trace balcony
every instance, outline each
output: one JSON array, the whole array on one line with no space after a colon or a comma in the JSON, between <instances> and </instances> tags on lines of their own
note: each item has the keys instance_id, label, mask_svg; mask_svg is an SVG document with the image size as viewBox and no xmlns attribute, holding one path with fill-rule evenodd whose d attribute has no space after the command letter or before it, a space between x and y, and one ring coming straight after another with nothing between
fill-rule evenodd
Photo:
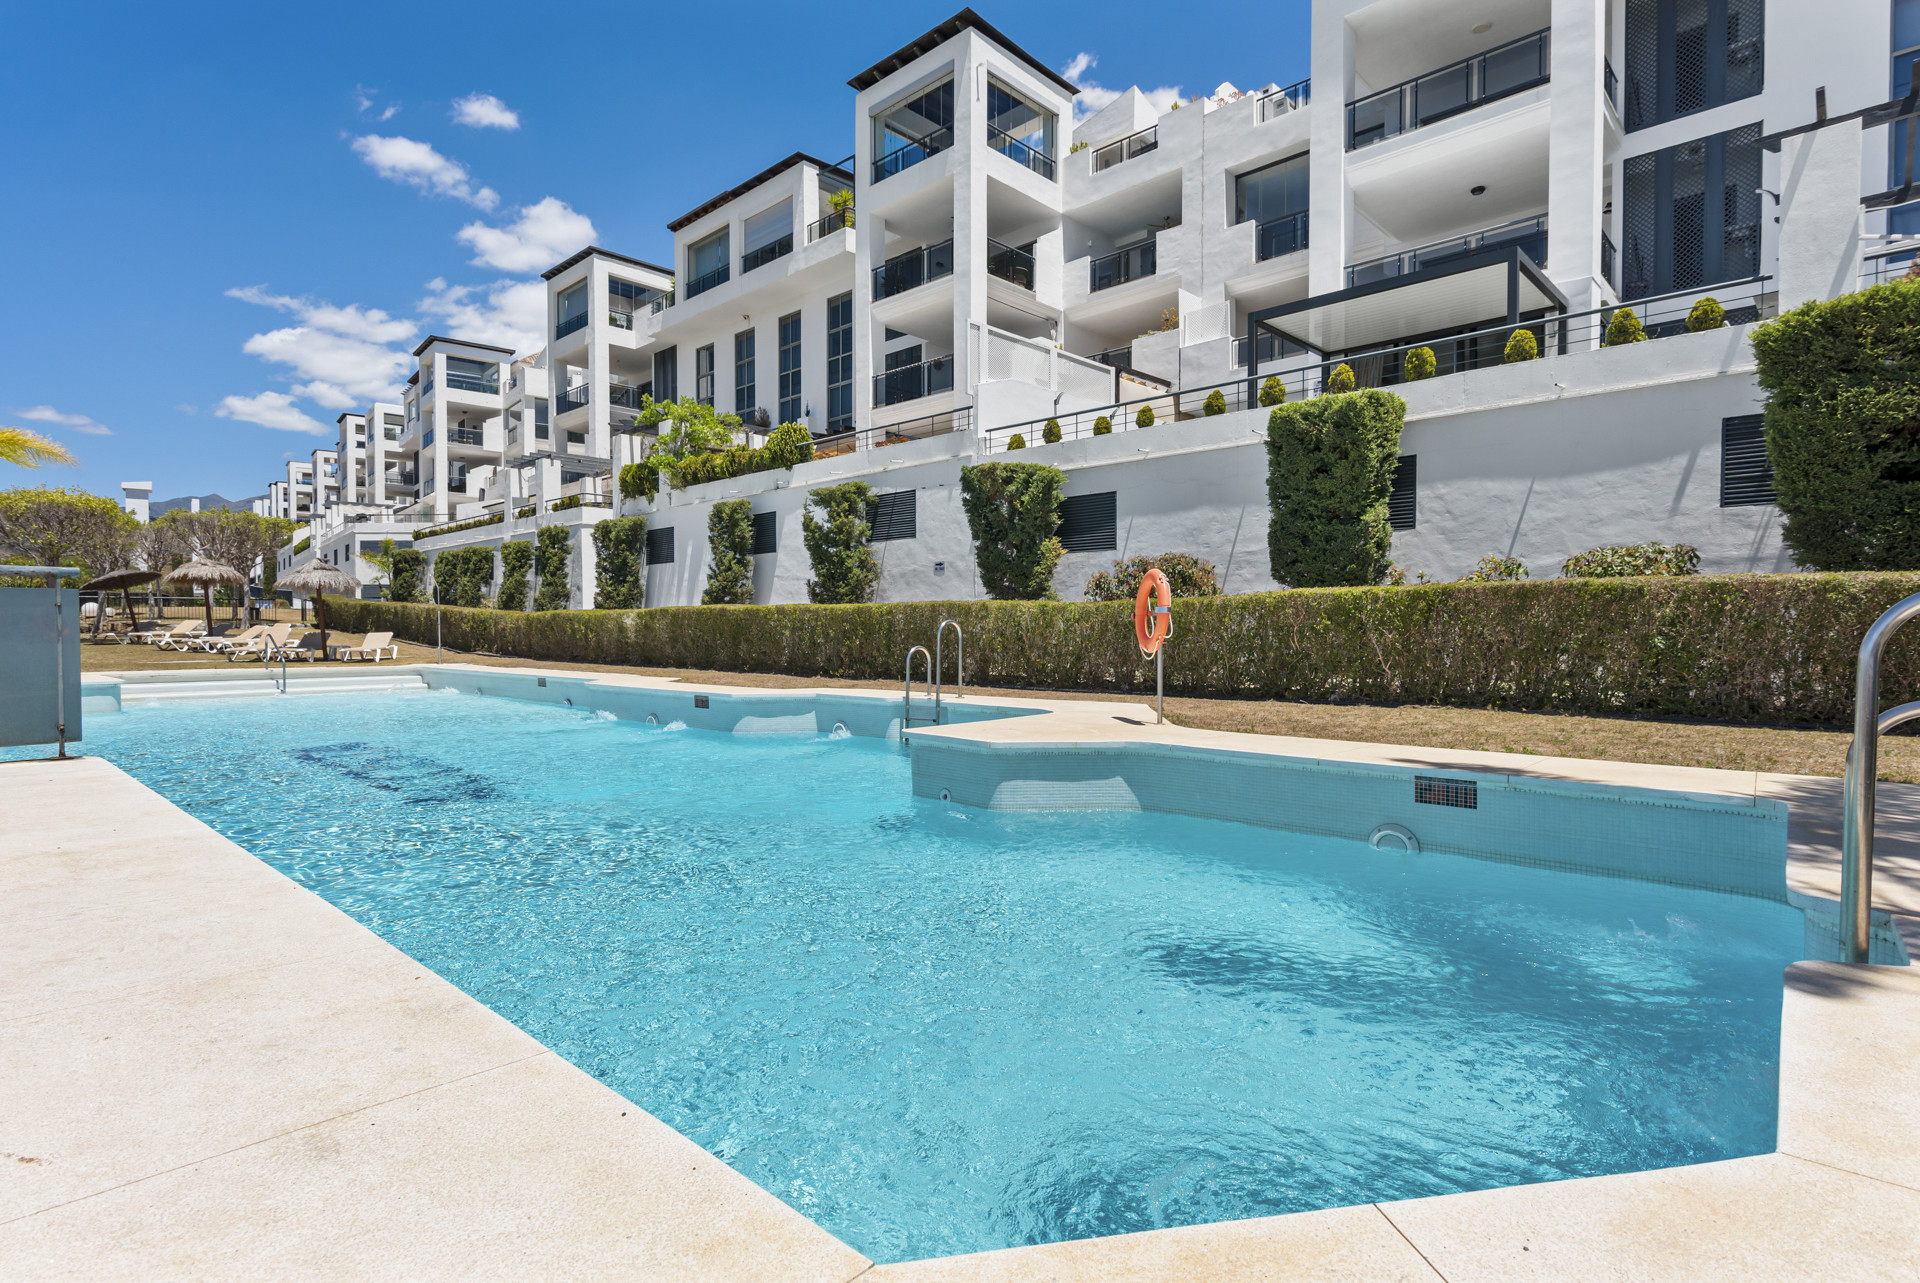
<instances>
[{"instance_id":1,"label":"balcony","mask_svg":"<svg viewBox=\"0 0 1920 1283\"><path fill-rule=\"evenodd\" d=\"M691 299L730 280L730 264L724 264L688 282L685 291Z\"/></svg>"},{"instance_id":2,"label":"balcony","mask_svg":"<svg viewBox=\"0 0 1920 1283\"><path fill-rule=\"evenodd\" d=\"M565 337L586 327L588 323L588 316L584 312L578 315L561 321L556 325L554 337L556 341Z\"/></svg>"},{"instance_id":3,"label":"balcony","mask_svg":"<svg viewBox=\"0 0 1920 1283\"><path fill-rule=\"evenodd\" d=\"M873 376L873 403L878 406L889 406L953 390L953 362L951 357L941 357L914 365L901 367Z\"/></svg>"},{"instance_id":4,"label":"balcony","mask_svg":"<svg viewBox=\"0 0 1920 1283\"><path fill-rule=\"evenodd\" d=\"M651 300L649 312L653 315L659 315L663 310L675 306L675 294L672 290Z\"/></svg>"},{"instance_id":5,"label":"balcony","mask_svg":"<svg viewBox=\"0 0 1920 1283\"><path fill-rule=\"evenodd\" d=\"M1132 159L1158 149L1156 125L1094 150L1091 163L1092 172L1099 173Z\"/></svg>"},{"instance_id":6,"label":"balcony","mask_svg":"<svg viewBox=\"0 0 1920 1283\"><path fill-rule=\"evenodd\" d=\"M1089 267L1090 277L1089 292L1098 292L1133 280L1155 275L1157 268L1157 249L1155 241L1149 240L1138 245L1091 261Z\"/></svg>"},{"instance_id":7,"label":"balcony","mask_svg":"<svg viewBox=\"0 0 1920 1283\"><path fill-rule=\"evenodd\" d=\"M854 224L854 207L849 205L841 209L833 211L810 224L807 229L807 242L812 243L834 232L844 229L851 229Z\"/></svg>"},{"instance_id":8,"label":"balcony","mask_svg":"<svg viewBox=\"0 0 1920 1283\"><path fill-rule=\"evenodd\" d=\"M1264 122L1308 105L1310 101L1310 78L1283 88L1279 88L1263 94L1257 101L1257 122Z\"/></svg>"},{"instance_id":9,"label":"balcony","mask_svg":"<svg viewBox=\"0 0 1920 1283\"><path fill-rule=\"evenodd\" d=\"M1548 82L1550 67L1550 29L1545 29L1348 104L1347 150L1353 151L1446 119L1481 105Z\"/></svg>"},{"instance_id":10,"label":"balcony","mask_svg":"<svg viewBox=\"0 0 1920 1283\"><path fill-rule=\"evenodd\" d=\"M565 413L571 410L584 408L589 404L590 390L589 385L583 384L576 387L563 390L556 395L555 413Z\"/></svg>"},{"instance_id":11,"label":"balcony","mask_svg":"<svg viewBox=\"0 0 1920 1283\"><path fill-rule=\"evenodd\" d=\"M953 243L950 237L945 241L889 259L881 267L873 269L872 292L874 300L889 298L934 280L951 275L953 271Z\"/></svg>"},{"instance_id":12,"label":"balcony","mask_svg":"<svg viewBox=\"0 0 1920 1283\"><path fill-rule=\"evenodd\" d=\"M478 447L484 447L485 443L484 430L479 428L461 427L456 426L448 430L448 444Z\"/></svg>"},{"instance_id":13,"label":"balcony","mask_svg":"<svg viewBox=\"0 0 1920 1283\"><path fill-rule=\"evenodd\" d=\"M1255 261L1265 261L1308 249L1309 212L1304 210L1297 213L1280 217L1257 225L1255 233Z\"/></svg>"},{"instance_id":14,"label":"balcony","mask_svg":"<svg viewBox=\"0 0 1920 1283\"><path fill-rule=\"evenodd\" d=\"M1026 248L1015 248L988 237L988 253L986 267L988 274L1030 291L1034 288L1034 260L1031 250L1031 242Z\"/></svg>"},{"instance_id":15,"label":"balcony","mask_svg":"<svg viewBox=\"0 0 1920 1283\"><path fill-rule=\"evenodd\" d=\"M743 275L792 252L794 242L793 233L789 232L776 240L743 254L741 264Z\"/></svg>"},{"instance_id":16,"label":"balcony","mask_svg":"<svg viewBox=\"0 0 1920 1283\"><path fill-rule=\"evenodd\" d=\"M1547 247L1547 216L1539 215L1456 238L1421 246L1394 254L1350 265L1347 270L1347 285L1352 287L1411 274L1450 263L1487 251L1517 244L1537 267L1544 267Z\"/></svg>"},{"instance_id":17,"label":"balcony","mask_svg":"<svg viewBox=\"0 0 1920 1283\"><path fill-rule=\"evenodd\" d=\"M1604 88L1607 101L1614 107L1615 111L1619 111L1618 77L1609 60L1604 60Z\"/></svg>"},{"instance_id":18,"label":"balcony","mask_svg":"<svg viewBox=\"0 0 1920 1283\"><path fill-rule=\"evenodd\" d=\"M1609 285L1617 287L1615 280L1615 247L1609 235L1603 231L1601 239L1601 262L1602 276Z\"/></svg>"},{"instance_id":19,"label":"balcony","mask_svg":"<svg viewBox=\"0 0 1920 1283\"><path fill-rule=\"evenodd\" d=\"M497 374L491 379L450 372L448 378L449 389L468 391L488 395L499 395L499 388Z\"/></svg>"},{"instance_id":20,"label":"balcony","mask_svg":"<svg viewBox=\"0 0 1920 1283\"><path fill-rule=\"evenodd\" d=\"M1057 165L1052 157L993 125L988 125L988 143L991 148L1029 169L1048 181L1054 181Z\"/></svg>"},{"instance_id":21,"label":"balcony","mask_svg":"<svg viewBox=\"0 0 1920 1283\"><path fill-rule=\"evenodd\" d=\"M946 126L926 136L912 140L872 162L873 182L877 183L903 171L940 152L952 147L954 140L952 126Z\"/></svg>"},{"instance_id":22,"label":"balcony","mask_svg":"<svg viewBox=\"0 0 1920 1283\"><path fill-rule=\"evenodd\" d=\"M608 388L610 406L638 411L642 408L642 401L650 389L650 385L627 385L615 384Z\"/></svg>"}]
</instances>

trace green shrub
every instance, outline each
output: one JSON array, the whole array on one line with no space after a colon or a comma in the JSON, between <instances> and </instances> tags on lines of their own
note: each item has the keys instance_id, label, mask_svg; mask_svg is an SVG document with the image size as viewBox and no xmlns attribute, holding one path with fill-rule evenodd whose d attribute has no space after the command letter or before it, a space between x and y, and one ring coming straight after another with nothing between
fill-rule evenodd
<instances>
[{"instance_id":1,"label":"green shrub","mask_svg":"<svg viewBox=\"0 0 1920 1283\"><path fill-rule=\"evenodd\" d=\"M533 611L556 611L568 609L570 602L570 589L568 563L571 545L570 533L565 526L549 525L538 530L535 564L539 581Z\"/></svg>"},{"instance_id":2,"label":"green shrub","mask_svg":"<svg viewBox=\"0 0 1920 1283\"><path fill-rule=\"evenodd\" d=\"M1048 444L1054 444L1059 443L1062 437L1061 430L1056 419L1049 419L1044 425L1042 433L1042 442Z\"/></svg>"},{"instance_id":3,"label":"green shrub","mask_svg":"<svg viewBox=\"0 0 1920 1283\"><path fill-rule=\"evenodd\" d=\"M619 489L622 497L628 499L644 498L650 501L657 496L659 471L649 462L636 462L624 465L619 472ZM519 515L528 515L524 511Z\"/></svg>"},{"instance_id":4,"label":"green shrub","mask_svg":"<svg viewBox=\"0 0 1920 1283\"><path fill-rule=\"evenodd\" d=\"M1153 426L1155 422L1155 416L1151 404L1141 406L1135 417L1136 428L1145 428Z\"/></svg>"},{"instance_id":5,"label":"green shrub","mask_svg":"<svg viewBox=\"0 0 1920 1283\"><path fill-rule=\"evenodd\" d=\"M1065 473L1044 464L989 463L961 468L962 505L967 517L981 583L991 597L1004 600L1036 600L1053 598L1052 573L1065 549L1057 537Z\"/></svg>"},{"instance_id":6,"label":"green shrub","mask_svg":"<svg viewBox=\"0 0 1920 1283\"><path fill-rule=\"evenodd\" d=\"M497 609L512 611L526 611L527 605L528 581L534 558L534 544L527 540L513 540L502 543L500 550L502 573L495 603Z\"/></svg>"},{"instance_id":7,"label":"green shrub","mask_svg":"<svg viewBox=\"0 0 1920 1283\"><path fill-rule=\"evenodd\" d=\"M1111 419L1103 415L1097 417L1093 424L1092 435L1107 435L1112 433Z\"/></svg>"},{"instance_id":8,"label":"green shrub","mask_svg":"<svg viewBox=\"0 0 1920 1283\"><path fill-rule=\"evenodd\" d=\"M418 541L499 523L504 520L504 513L496 513L478 518L418 531L413 537Z\"/></svg>"},{"instance_id":9,"label":"green shrub","mask_svg":"<svg viewBox=\"0 0 1920 1283\"><path fill-rule=\"evenodd\" d=\"M1517 363L1538 359L1539 353L1537 342L1533 333L1526 329L1517 329L1510 336L1505 347L1504 358L1505 363Z\"/></svg>"},{"instance_id":10,"label":"green shrub","mask_svg":"<svg viewBox=\"0 0 1920 1283\"><path fill-rule=\"evenodd\" d=\"M1687 327L1690 332L1702 332L1723 327L1725 323L1725 314L1722 305L1715 299L1709 296L1699 299L1692 305L1687 318Z\"/></svg>"},{"instance_id":11,"label":"green shrub","mask_svg":"<svg viewBox=\"0 0 1920 1283\"><path fill-rule=\"evenodd\" d=\"M493 576L494 556L491 546L470 546L443 550L435 555L432 565L433 579L440 603L472 608L483 605Z\"/></svg>"},{"instance_id":12,"label":"green shrub","mask_svg":"<svg viewBox=\"0 0 1920 1283\"><path fill-rule=\"evenodd\" d=\"M1403 374L1406 381L1418 381L1433 377L1436 372L1437 364L1435 355L1431 348L1422 346L1408 351L1403 360Z\"/></svg>"},{"instance_id":13,"label":"green shrub","mask_svg":"<svg viewBox=\"0 0 1920 1283\"><path fill-rule=\"evenodd\" d=\"M1227 408L1223 392L1217 388L1210 392L1203 402L1202 410L1203 416L1212 416L1224 414Z\"/></svg>"},{"instance_id":14,"label":"green shrub","mask_svg":"<svg viewBox=\"0 0 1920 1283\"><path fill-rule=\"evenodd\" d=\"M641 578L648 521L646 517L637 515L600 521L591 528L595 551L595 607L599 609L633 609L644 604Z\"/></svg>"},{"instance_id":15,"label":"green shrub","mask_svg":"<svg viewBox=\"0 0 1920 1283\"><path fill-rule=\"evenodd\" d=\"M1323 394L1337 394L1355 391L1356 381L1354 373L1350 366L1343 362L1337 365L1327 377L1323 389Z\"/></svg>"},{"instance_id":16,"label":"green shrub","mask_svg":"<svg viewBox=\"0 0 1920 1283\"><path fill-rule=\"evenodd\" d=\"M724 449L692 453L670 463L670 474L675 488L683 489L700 484L770 470L772 465L766 463L765 450L736 445Z\"/></svg>"},{"instance_id":17,"label":"green shrub","mask_svg":"<svg viewBox=\"0 0 1920 1283\"><path fill-rule=\"evenodd\" d=\"M871 527L866 516L873 489L866 483L856 481L815 489L808 495L807 508L819 507L826 515L826 521L816 520L811 511L803 510L803 538L813 575L808 584L809 601L820 604L857 604L871 601L880 570L870 544Z\"/></svg>"},{"instance_id":18,"label":"green shrub","mask_svg":"<svg viewBox=\"0 0 1920 1283\"><path fill-rule=\"evenodd\" d=\"M1645 544L1602 546L1573 555L1563 562L1561 574L1570 578L1601 578L1652 575L1697 575L1700 556L1698 550L1690 545L1650 542Z\"/></svg>"},{"instance_id":19,"label":"green shrub","mask_svg":"<svg viewBox=\"0 0 1920 1283\"><path fill-rule=\"evenodd\" d=\"M517 518L526 518L534 515L537 509L535 505L530 504L517 509L515 514Z\"/></svg>"},{"instance_id":20,"label":"green shrub","mask_svg":"<svg viewBox=\"0 0 1920 1283\"><path fill-rule=\"evenodd\" d=\"M409 603L421 600L420 582L426 570L427 560L425 553L415 548L396 548L393 552L388 586L385 594L386 600L402 603Z\"/></svg>"},{"instance_id":21,"label":"green shrub","mask_svg":"<svg viewBox=\"0 0 1920 1283\"><path fill-rule=\"evenodd\" d=\"M709 511L708 529L712 556L701 601L703 605L752 605L754 596L752 552L753 517L751 502L745 499L717 501Z\"/></svg>"},{"instance_id":22,"label":"green shrub","mask_svg":"<svg viewBox=\"0 0 1920 1283\"><path fill-rule=\"evenodd\" d=\"M1169 552L1155 557L1137 557L1113 563L1113 571L1096 572L1086 584L1085 593L1089 601L1135 601L1144 573L1150 568L1156 568L1166 575L1175 598L1214 596L1220 593L1216 570L1211 562L1186 554Z\"/></svg>"},{"instance_id":23,"label":"green shrub","mask_svg":"<svg viewBox=\"0 0 1920 1283\"><path fill-rule=\"evenodd\" d=\"M1751 336L1760 385L1768 394L1765 413L1767 447L1783 522L1782 538L1800 565L1818 570L1893 570L1920 566L1920 288L1903 280L1804 305L1756 327Z\"/></svg>"},{"instance_id":24,"label":"green shrub","mask_svg":"<svg viewBox=\"0 0 1920 1283\"><path fill-rule=\"evenodd\" d=\"M1272 409L1268 430L1270 520L1269 539L1271 574L1276 581L1298 588L1374 584L1384 575L1391 536L1387 518L1387 501L1397 460L1406 404L1393 394L1371 388L1356 394L1291 403Z\"/></svg>"},{"instance_id":25,"label":"green shrub","mask_svg":"<svg viewBox=\"0 0 1920 1283\"><path fill-rule=\"evenodd\" d=\"M1613 312L1608 322L1606 333L1606 346L1614 346L1645 341L1646 337L1643 326L1632 308L1622 307Z\"/></svg>"},{"instance_id":26,"label":"green shrub","mask_svg":"<svg viewBox=\"0 0 1920 1283\"><path fill-rule=\"evenodd\" d=\"M1026 442L1022 434L1016 433L1010 437L1006 447L1007 451L1020 450L1026 448Z\"/></svg>"},{"instance_id":27,"label":"green shrub","mask_svg":"<svg viewBox=\"0 0 1920 1283\"><path fill-rule=\"evenodd\" d=\"M1920 574L1789 574L1582 579L1313 590L1175 598L1175 643L1166 651L1166 690L1176 695L1546 710L1597 715L1667 716L1780 724L1850 725L1858 641L1880 612L1920 589ZM1129 601L1079 603L963 601L824 607L803 605L534 613L447 609L446 644L453 648L576 663L667 666L898 682L902 654L932 637L942 617L957 619L967 635L968 680L985 686L1151 693L1155 667L1135 647ZM407 641L433 643L432 607L329 598L329 618L347 631L386 630ZM1909 629L1890 643L1882 679L1888 692L1920 691L1920 632Z\"/></svg>"},{"instance_id":28,"label":"green shrub","mask_svg":"<svg viewBox=\"0 0 1920 1283\"><path fill-rule=\"evenodd\" d=\"M1516 558L1495 554L1491 554L1481 559L1474 570L1461 578L1460 583L1486 583L1524 580L1530 577L1527 568Z\"/></svg>"},{"instance_id":29,"label":"green shrub","mask_svg":"<svg viewBox=\"0 0 1920 1283\"><path fill-rule=\"evenodd\" d=\"M798 464L812 461L814 457L814 445L812 435L803 424L788 422L780 425L770 434L763 449L763 465L768 470L779 468L790 470ZM851 193L846 193L850 205Z\"/></svg>"},{"instance_id":30,"label":"green shrub","mask_svg":"<svg viewBox=\"0 0 1920 1283\"><path fill-rule=\"evenodd\" d=\"M295 544L291 550L291 555L297 555L310 549L311 545L311 536L301 538L299 542Z\"/></svg>"},{"instance_id":31,"label":"green shrub","mask_svg":"<svg viewBox=\"0 0 1920 1283\"><path fill-rule=\"evenodd\" d=\"M1269 376L1261 385L1258 396L1259 406L1270 407L1283 404L1287 398L1284 386L1277 376Z\"/></svg>"}]
</instances>

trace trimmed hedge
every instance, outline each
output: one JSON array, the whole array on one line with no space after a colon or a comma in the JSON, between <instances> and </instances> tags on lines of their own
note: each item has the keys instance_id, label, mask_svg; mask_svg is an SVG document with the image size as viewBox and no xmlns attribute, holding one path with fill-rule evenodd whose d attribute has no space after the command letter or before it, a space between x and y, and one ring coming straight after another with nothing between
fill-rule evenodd
<instances>
[{"instance_id":1,"label":"trimmed hedge","mask_svg":"<svg viewBox=\"0 0 1920 1283\"><path fill-rule=\"evenodd\" d=\"M1166 652L1166 688L1177 694L1329 701L1444 704L1582 713L1681 716L1778 724L1851 722L1855 654L1863 632L1887 606L1920 590L1920 573L1651 577L1305 590L1175 600L1175 635ZM967 632L968 681L980 685L1123 691L1151 691L1154 673L1134 645L1130 602L1095 603L965 601L836 606L680 607L628 612L445 611L445 642L459 649L574 662L631 664L895 681L908 646L929 643L941 618L956 618ZM343 631L388 630L407 640L431 643L435 621L431 608L329 597L329 615ZM1920 696L1920 634L1907 632L1890 645L1882 680L1888 704Z\"/></svg>"},{"instance_id":2,"label":"trimmed hedge","mask_svg":"<svg viewBox=\"0 0 1920 1283\"><path fill-rule=\"evenodd\" d=\"M1386 576L1391 538L1387 510L1406 407L1399 397L1377 388L1354 393L1334 394L1276 407L1270 413L1267 433L1270 573L1275 581L1294 587L1329 587L1377 584Z\"/></svg>"}]
</instances>

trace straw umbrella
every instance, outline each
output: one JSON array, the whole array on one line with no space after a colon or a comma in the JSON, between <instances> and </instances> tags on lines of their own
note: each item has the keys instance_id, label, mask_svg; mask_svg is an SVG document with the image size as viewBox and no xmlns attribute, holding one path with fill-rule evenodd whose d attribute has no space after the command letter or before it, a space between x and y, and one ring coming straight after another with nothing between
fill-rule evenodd
<instances>
[{"instance_id":1,"label":"straw umbrella","mask_svg":"<svg viewBox=\"0 0 1920 1283\"><path fill-rule=\"evenodd\" d=\"M160 572L140 569L127 568L109 572L95 578L82 586L82 590L95 590L101 594L94 621L93 634L97 639L105 613L105 594L116 589L122 593L124 613L129 621L132 617L130 591L131 587L144 585L160 578Z\"/></svg>"},{"instance_id":2,"label":"straw umbrella","mask_svg":"<svg viewBox=\"0 0 1920 1283\"><path fill-rule=\"evenodd\" d=\"M196 558L174 569L162 577L162 583L169 586L183 585L202 588L204 596L207 628L210 633L213 626L211 600L212 588L218 585L242 586L247 582L246 577L226 564Z\"/></svg>"},{"instance_id":3,"label":"straw umbrella","mask_svg":"<svg viewBox=\"0 0 1920 1283\"><path fill-rule=\"evenodd\" d=\"M357 593L360 587L359 579L326 563L316 560L278 578L275 583L276 589L284 589L312 597L316 608L316 619L321 635L321 645L324 652L327 635L323 594L329 592L344 595Z\"/></svg>"}]
</instances>

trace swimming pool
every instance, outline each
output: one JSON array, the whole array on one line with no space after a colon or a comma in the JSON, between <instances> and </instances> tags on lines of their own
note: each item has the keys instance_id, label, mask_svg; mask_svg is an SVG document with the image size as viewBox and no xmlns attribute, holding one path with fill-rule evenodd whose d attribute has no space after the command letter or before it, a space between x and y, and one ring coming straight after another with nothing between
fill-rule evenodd
<instances>
[{"instance_id":1,"label":"swimming pool","mask_svg":"<svg viewBox=\"0 0 1920 1283\"><path fill-rule=\"evenodd\" d=\"M323 896L864 1252L888 1260L1731 1157L1773 1149L1781 967L1801 955L1801 915L1768 900L1524 867L1147 812L988 812L912 797L909 761L895 742L810 735L736 736L615 721L559 707L444 693L149 703L87 720L87 745Z\"/></svg>"}]
</instances>

